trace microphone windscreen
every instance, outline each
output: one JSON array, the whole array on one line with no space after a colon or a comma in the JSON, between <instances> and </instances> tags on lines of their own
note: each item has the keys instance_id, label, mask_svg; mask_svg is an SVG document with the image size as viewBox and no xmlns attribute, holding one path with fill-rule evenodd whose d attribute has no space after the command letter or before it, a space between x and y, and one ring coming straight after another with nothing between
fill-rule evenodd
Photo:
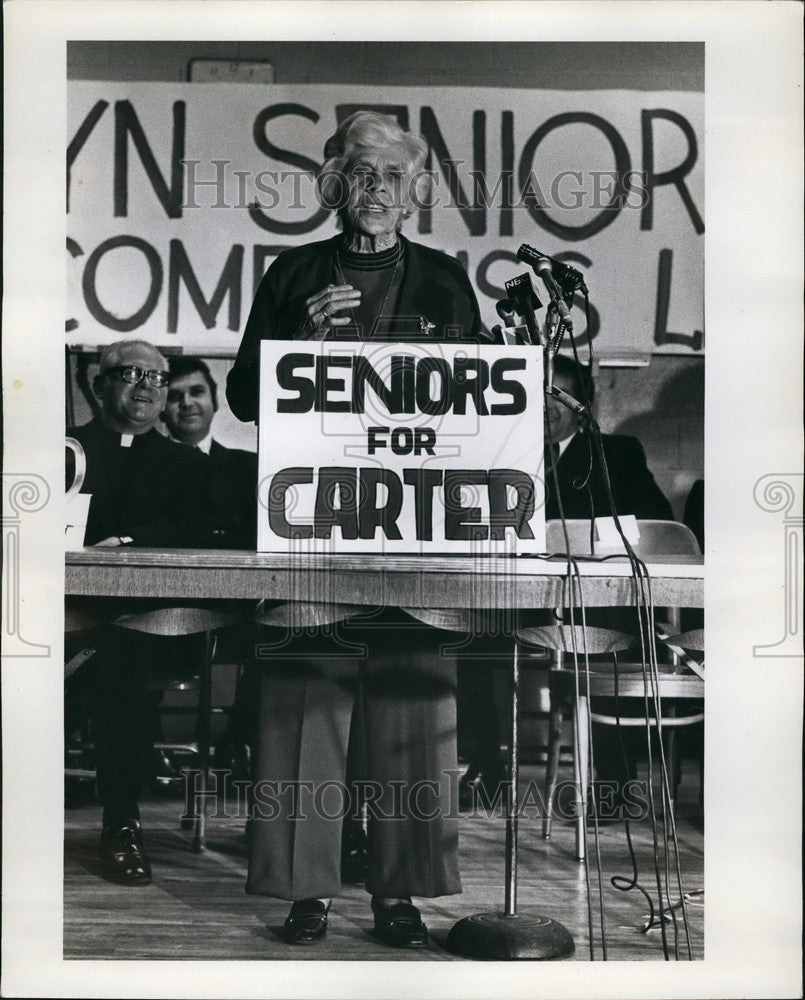
<instances>
[{"instance_id":1,"label":"microphone windscreen","mask_svg":"<svg viewBox=\"0 0 805 1000\"><path fill-rule=\"evenodd\" d=\"M507 326L514 325L514 314L516 310L515 304L509 299L501 299L496 304L496 310L498 315Z\"/></svg>"}]
</instances>

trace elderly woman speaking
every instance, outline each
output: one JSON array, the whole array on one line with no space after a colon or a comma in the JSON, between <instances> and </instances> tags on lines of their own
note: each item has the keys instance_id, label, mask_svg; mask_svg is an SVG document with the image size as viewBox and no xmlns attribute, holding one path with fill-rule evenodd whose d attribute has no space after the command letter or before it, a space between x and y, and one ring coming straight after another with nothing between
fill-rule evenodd
<instances>
[{"instance_id":1,"label":"elderly woman speaking","mask_svg":"<svg viewBox=\"0 0 805 1000\"><path fill-rule=\"evenodd\" d=\"M254 761L248 892L293 901L283 932L290 943L306 944L322 939L326 932L330 899L340 891L340 822L324 792L345 781L347 747L355 697L363 754L368 842L367 892L371 893L375 935L392 946L414 948L427 946L427 930L410 898L459 894L457 815L455 809L455 662L446 633L424 627L401 612L385 609L343 629L340 640L320 633L273 644L274 656L261 670L260 731ZM403 220L411 214L415 188L428 152L423 139L402 130L393 117L361 110L344 120L325 146L325 160L317 181L320 202L338 213L342 231L334 238L284 251L269 268L256 293L238 356L228 379L227 395L232 411L242 420L257 420L260 341L267 339L325 339L445 342L483 340L476 297L460 263L442 253L407 240L399 233Z\"/></svg>"}]
</instances>

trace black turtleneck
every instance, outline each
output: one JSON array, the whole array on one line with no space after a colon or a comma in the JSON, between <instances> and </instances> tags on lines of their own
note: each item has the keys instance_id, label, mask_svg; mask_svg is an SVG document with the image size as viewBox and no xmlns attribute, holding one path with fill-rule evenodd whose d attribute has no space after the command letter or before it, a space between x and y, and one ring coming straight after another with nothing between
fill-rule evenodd
<instances>
[{"instance_id":1,"label":"black turtleneck","mask_svg":"<svg viewBox=\"0 0 805 1000\"><path fill-rule=\"evenodd\" d=\"M341 327L341 336L354 335L357 340L367 339L376 334L385 334L388 329L388 319L395 314L405 264L402 245L399 241L392 248L376 253L358 253L339 246L336 259L336 282L349 284L361 291L361 304L352 311L356 326Z\"/></svg>"}]
</instances>

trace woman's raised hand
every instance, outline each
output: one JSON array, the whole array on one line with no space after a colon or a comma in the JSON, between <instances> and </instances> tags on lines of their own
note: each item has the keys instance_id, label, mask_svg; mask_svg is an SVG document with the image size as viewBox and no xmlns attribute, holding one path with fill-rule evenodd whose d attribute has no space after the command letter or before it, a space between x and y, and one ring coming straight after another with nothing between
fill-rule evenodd
<instances>
[{"instance_id":1,"label":"woman's raised hand","mask_svg":"<svg viewBox=\"0 0 805 1000\"><path fill-rule=\"evenodd\" d=\"M349 315L338 315L344 310L352 310L360 305L361 295L360 291L349 285L335 285L331 284L306 300L307 314L302 332L303 339L324 340L332 327L348 325L354 319Z\"/></svg>"}]
</instances>

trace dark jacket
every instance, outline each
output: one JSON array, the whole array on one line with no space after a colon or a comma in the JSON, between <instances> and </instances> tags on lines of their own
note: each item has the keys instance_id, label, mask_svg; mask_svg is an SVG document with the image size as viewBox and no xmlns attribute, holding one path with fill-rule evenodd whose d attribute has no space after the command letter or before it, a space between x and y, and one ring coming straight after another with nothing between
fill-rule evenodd
<instances>
[{"instance_id":1,"label":"dark jacket","mask_svg":"<svg viewBox=\"0 0 805 1000\"><path fill-rule=\"evenodd\" d=\"M257 456L254 452L224 447L213 439L208 458L213 527L213 543L219 548L256 549L257 487Z\"/></svg>"},{"instance_id":2,"label":"dark jacket","mask_svg":"<svg viewBox=\"0 0 805 1000\"><path fill-rule=\"evenodd\" d=\"M258 414L259 352L262 339L298 339L306 317L306 299L330 284L338 283L335 271L336 250L343 237L339 235L331 239L290 249L281 254L269 268L257 290L236 360L227 380L227 399L233 413L242 421L256 421ZM409 241L400 236L405 255L403 277L393 321L378 339L396 341L490 341L481 329L478 305L470 282L458 261L441 252Z\"/></svg>"},{"instance_id":3,"label":"dark jacket","mask_svg":"<svg viewBox=\"0 0 805 1000\"><path fill-rule=\"evenodd\" d=\"M111 536L130 536L134 545L161 547L202 547L210 544L211 531L207 464L202 454L186 446L169 440L154 429L134 436L130 447L121 447L121 435L106 428L100 420L96 419L87 424L68 429L67 434L80 442L86 455L87 471L82 492L92 494L84 544L91 545Z\"/></svg>"},{"instance_id":4,"label":"dark jacket","mask_svg":"<svg viewBox=\"0 0 805 1000\"><path fill-rule=\"evenodd\" d=\"M683 517L683 522L694 532L700 547L704 552L704 479L697 479L693 484L686 501Z\"/></svg>"},{"instance_id":5,"label":"dark jacket","mask_svg":"<svg viewBox=\"0 0 805 1000\"><path fill-rule=\"evenodd\" d=\"M607 464L616 511L619 515L633 514L640 519L673 520L672 508L656 483L646 463L645 453L639 441L635 437L618 435L602 435L603 449ZM568 519L589 518L593 516L613 516L598 459L593 452L593 471L588 484L584 485L590 466L591 442L588 433L578 432L558 460L557 473L564 515ZM558 518L560 514L550 468L546 467L547 494L546 519Z\"/></svg>"}]
</instances>

